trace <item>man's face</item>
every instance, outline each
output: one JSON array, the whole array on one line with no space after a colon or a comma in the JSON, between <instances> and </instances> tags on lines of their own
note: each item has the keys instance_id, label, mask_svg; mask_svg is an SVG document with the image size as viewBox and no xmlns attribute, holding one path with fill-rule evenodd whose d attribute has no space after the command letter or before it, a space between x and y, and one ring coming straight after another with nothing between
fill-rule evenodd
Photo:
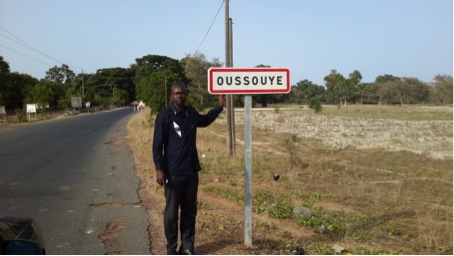
<instances>
[{"instance_id":1,"label":"man's face","mask_svg":"<svg viewBox=\"0 0 454 256\"><path fill-rule=\"evenodd\" d=\"M184 107L187 94L186 90L184 86L177 85L172 87L172 95L173 101L175 106L179 108L183 108Z\"/></svg>"}]
</instances>

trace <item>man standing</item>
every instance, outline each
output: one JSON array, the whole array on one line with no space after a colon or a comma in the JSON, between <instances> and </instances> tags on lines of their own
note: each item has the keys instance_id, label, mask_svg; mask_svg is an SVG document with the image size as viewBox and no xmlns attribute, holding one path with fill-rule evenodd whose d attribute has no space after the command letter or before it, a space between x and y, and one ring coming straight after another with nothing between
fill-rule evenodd
<instances>
[{"instance_id":1,"label":"man standing","mask_svg":"<svg viewBox=\"0 0 454 256\"><path fill-rule=\"evenodd\" d=\"M198 173L201 169L196 146L197 127L205 127L211 124L218 116L222 112L224 105L224 97L220 94L218 105L205 115L200 114L192 107L185 105L187 94L185 84L177 83L172 85L171 91L172 95L173 103L156 116L153 144L153 158L156 169L156 182L160 185L165 187L165 191L166 205L164 215L164 224L165 234L167 241L166 249L168 254L177 254L178 232L179 227L181 234L181 243L178 254L194 254L195 229L197 209ZM179 210L181 210L180 221L180 226L178 226L179 216Z\"/></svg>"}]
</instances>

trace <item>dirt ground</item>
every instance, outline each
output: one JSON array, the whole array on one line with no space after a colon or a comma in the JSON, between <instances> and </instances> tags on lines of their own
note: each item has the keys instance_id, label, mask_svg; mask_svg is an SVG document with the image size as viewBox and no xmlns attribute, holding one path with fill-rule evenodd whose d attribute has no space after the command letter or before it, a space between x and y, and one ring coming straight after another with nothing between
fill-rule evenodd
<instances>
[{"instance_id":1,"label":"dirt ground","mask_svg":"<svg viewBox=\"0 0 454 256\"><path fill-rule=\"evenodd\" d=\"M452 157L453 153L452 148L453 136L445 131L452 130L452 121L440 120L395 120L392 116L383 114L383 118L371 118L363 117L359 118L347 116L303 115L296 115L290 111L277 111L272 108L253 112L254 126L282 133L288 132L303 137L320 138L326 146L335 149L339 149L351 146L360 149L380 148L392 151L406 150L419 154L426 154L438 159L444 159ZM452 107L428 107L420 106L408 109L409 115L417 108L419 113L438 111L452 114ZM352 107L339 111L344 113L359 112L366 108L377 109L377 106L363 106L359 109ZM243 122L243 113L237 109L236 118L239 124ZM325 106L325 111L338 111L336 106ZM401 112L403 108L397 107L387 107L392 111ZM307 108L301 111L309 112L313 110Z\"/></svg>"},{"instance_id":2,"label":"dirt ground","mask_svg":"<svg viewBox=\"0 0 454 256\"><path fill-rule=\"evenodd\" d=\"M387 116L380 118L372 118L328 117L324 115L309 115L297 116L287 111L271 108L261 111L253 111L254 128L265 130L271 133L291 133L306 138L318 138L329 149L348 149L353 147L359 149L377 149L387 151L408 151L435 159L452 159L452 120L396 120ZM298 254L298 248L286 248L286 245L276 245L274 237L287 238L290 246L293 237L305 237L313 239L318 236L313 229L297 226L292 221L284 219L275 219L267 216L254 213L254 245L250 247L243 244L243 229L244 209L241 205L231 200L222 200L214 193L206 193L206 189L199 192L199 210L197 218L196 245L196 252L200 254L221 254L225 255L254 254ZM149 227L151 254L165 254L165 240L163 228L164 190L155 183L154 168L151 154L153 126L154 120L150 118L149 108L133 116L128 125L128 140L135 157L135 169L140 182L139 194L142 204L147 208L149 216ZM225 140L225 136L208 129L204 132L208 138ZM236 111L236 125L242 125L243 114L240 110ZM266 150L274 150L271 142L254 141L254 145L267 144ZM203 145L199 153L203 159L205 152L210 152L210 147ZM220 126L225 126L225 118L220 118L214 123ZM237 136L237 147L241 147L243 137ZM452 115L452 107L442 109ZM200 179L212 179L211 175ZM447 181L448 185L452 186L452 181ZM332 203L330 207L339 207ZM209 182L219 182L215 179ZM348 211L348 206L342 209Z\"/></svg>"}]
</instances>

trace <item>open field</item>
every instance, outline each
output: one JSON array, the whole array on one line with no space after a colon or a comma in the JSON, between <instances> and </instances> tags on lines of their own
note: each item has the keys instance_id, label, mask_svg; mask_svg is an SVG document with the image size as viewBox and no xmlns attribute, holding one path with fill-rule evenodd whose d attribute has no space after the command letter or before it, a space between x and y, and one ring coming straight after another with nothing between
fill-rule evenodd
<instances>
[{"instance_id":1,"label":"open field","mask_svg":"<svg viewBox=\"0 0 454 256\"><path fill-rule=\"evenodd\" d=\"M203 254L294 254L304 249L307 254L331 254L342 253L365 254L453 254L453 212L452 107L411 106L407 107L381 106L350 106L339 109L334 106L324 106L322 112L317 114L307 108L279 108L253 109L253 247L244 246L244 228L243 179L244 175L243 146L243 111L236 109L236 156L232 158L227 156L225 112L209 128L199 129L198 148L203 170L200 174L199 207L197 222L196 251ZM142 180L139 194L143 203L148 209L150 220L150 240L153 253L165 254L165 244L162 223L162 213L164 206L163 189L155 184L154 167L152 163L151 150L154 119L147 110L135 115L128 124L129 142L135 156L137 176ZM296 207L303 208L305 215L295 215L291 212ZM272 180L275 173L281 175L278 181Z\"/></svg>"}]
</instances>

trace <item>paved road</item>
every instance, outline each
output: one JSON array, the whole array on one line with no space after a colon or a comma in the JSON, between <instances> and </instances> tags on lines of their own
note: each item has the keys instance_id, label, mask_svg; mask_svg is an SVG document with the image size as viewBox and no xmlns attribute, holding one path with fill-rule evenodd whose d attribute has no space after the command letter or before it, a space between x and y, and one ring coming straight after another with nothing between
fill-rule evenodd
<instances>
[{"instance_id":1,"label":"paved road","mask_svg":"<svg viewBox=\"0 0 454 256\"><path fill-rule=\"evenodd\" d=\"M137 192L139 180L135 177L133 154L127 143L127 123L134 112L130 107L112 111L58 119L13 127L0 128L0 215L10 215L32 217L41 226L46 243L47 254L150 254L147 226L147 213L140 203Z\"/></svg>"}]
</instances>

